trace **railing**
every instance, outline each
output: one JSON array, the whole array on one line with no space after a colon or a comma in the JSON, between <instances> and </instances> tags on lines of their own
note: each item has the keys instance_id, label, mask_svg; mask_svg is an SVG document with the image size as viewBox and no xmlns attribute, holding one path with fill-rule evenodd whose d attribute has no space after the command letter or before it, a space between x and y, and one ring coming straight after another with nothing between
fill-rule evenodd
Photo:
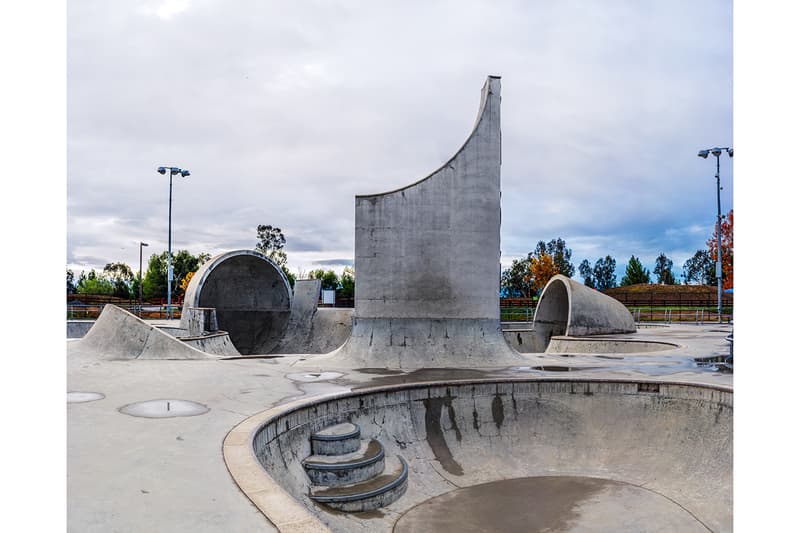
<instances>
[{"instance_id":1,"label":"railing","mask_svg":"<svg viewBox=\"0 0 800 533\"><path fill-rule=\"evenodd\" d=\"M152 304L146 303L140 308L138 304L124 305L114 303L119 307L143 319L168 319L167 306L164 304ZM96 319L101 313L105 303L97 304L77 304L67 303L67 320ZM176 304L172 304L172 315L174 319L180 319L181 315L181 306Z\"/></svg>"},{"instance_id":2,"label":"railing","mask_svg":"<svg viewBox=\"0 0 800 533\"><path fill-rule=\"evenodd\" d=\"M532 322L535 314L535 307L500 307L500 318L502 322Z\"/></svg>"},{"instance_id":3,"label":"railing","mask_svg":"<svg viewBox=\"0 0 800 533\"><path fill-rule=\"evenodd\" d=\"M643 323L668 325L674 322L679 323L693 323L697 324L718 323L720 315L717 311L717 307L712 308L702 307L697 308L679 307L639 307L627 306L637 324ZM723 307L721 316L723 323L731 323L733 316L733 307Z\"/></svg>"}]
</instances>

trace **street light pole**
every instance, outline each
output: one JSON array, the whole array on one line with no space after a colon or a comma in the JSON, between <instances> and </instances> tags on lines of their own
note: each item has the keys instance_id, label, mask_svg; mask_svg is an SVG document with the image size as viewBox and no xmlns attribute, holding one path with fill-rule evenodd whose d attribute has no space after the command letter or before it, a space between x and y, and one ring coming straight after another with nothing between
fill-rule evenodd
<instances>
[{"instance_id":1,"label":"street light pole","mask_svg":"<svg viewBox=\"0 0 800 533\"><path fill-rule=\"evenodd\" d=\"M706 159L710 153L716 157L716 168L717 210L716 237L717 245L716 271L715 272L717 280L717 299L718 323L722 324L722 318L721 314L722 308L722 268L721 257L722 253L721 246L721 221L722 219L720 193L721 189L720 182L720 164L719 159L723 149L728 153L729 157L733 158L733 148L727 147L723 148L716 147L699 151L698 156Z\"/></svg>"},{"instance_id":2,"label":"street light pole","mask_svg":"<svg viewBox=\"0 0 800 533\"><path fill-rule=\"evenodd\" d=\"M171 296L173 277L171 246L171 229L172 207L172 176L179 174L184 177L188 177L191 171L175 167L163 167L158 167L157 172L163 175L169 170L169 208L168 231L168 255L167 284L167 311L168 319L172 318Z\"/></svg>"},{"instance_id":3,"label":"street light pole","mask_svg":"<svg viewBox=\"0 0 800 533\"><path fill-rule=\"evenodd\" d=\"M140 241L139 246L140 250L139 281L139 317L143 316L142 315L142 307L143 303L142 292L142 248L149 246L148 244Z\"/></svg>"}]
</instances>

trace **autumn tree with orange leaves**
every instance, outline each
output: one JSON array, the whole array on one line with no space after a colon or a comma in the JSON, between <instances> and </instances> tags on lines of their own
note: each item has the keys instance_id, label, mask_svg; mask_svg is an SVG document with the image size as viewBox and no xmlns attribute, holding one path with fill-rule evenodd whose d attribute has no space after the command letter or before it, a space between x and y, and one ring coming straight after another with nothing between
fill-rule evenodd
<instances>
[{"instance_id":1,"label":"autumn tree with orange leaves","mask_svg":"<svg viewBox=\"0 0 800 533\"><path fill-rule=\"evenodd\" d=\"M531 292L535 294L539 293L545 286L552 277L560 272L552 256L546 253L539 254L541 255L531 257L530 270L530 282Z\"/></svg>"},{"instance_id":2,"label":"autumn tree with orange leaves","mask_svg":"<svg viewBox=\"0 0 800 533\"><path fill-rule=\"evenodd\" d=\"M720 224L721 232L721 245L722 251L721 256L723 289L733 289L733 210L731 209L726 217L723 217ZM717 260L717 228L715 224L713 236L707 242L710 257L715 264Z\"/></svg>"}]
</instances>

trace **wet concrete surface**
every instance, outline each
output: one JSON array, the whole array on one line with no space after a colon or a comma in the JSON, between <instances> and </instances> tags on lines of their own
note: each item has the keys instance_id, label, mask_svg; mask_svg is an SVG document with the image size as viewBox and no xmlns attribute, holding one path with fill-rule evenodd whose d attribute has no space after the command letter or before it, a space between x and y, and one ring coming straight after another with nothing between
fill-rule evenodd
<instances>
[{"instance_id":1,"label":"wet concrete surface","mask_svg":"<svg viewBox=\"0 0 800 533\"><path fill-rule=\"evenodd\" d=\"M460 464L456 462L445 438L441 423L441 416L443 407L447 406L449 420L454 430L457 441L461 442L461 433L456 422L456 418L452 404L452 398L446 397L444 398L431 398L423 400L423 404L425 407L425 416L426 438L429 446L434 454L435 457L446 471L453 475L459 476L463 475L463 469Z\"/></svg>"},{"instance_id":2,"label":"wet concrete surface","mask_svg":"<svg viewBox=\"0 0 800 533\"><path fill-rule=\"evenodd\" d=\"M656 354L551 354L527 354L523 366L476 369L426 369L414 372L377 368L335 369L346 374L332 379L321 360L320 368L298 368L294 363L314 356L246 357L207 361L106 361L84 348L80 341L66 342L68 391L104 391L105 400L68 405L67 438L69 532L192 530L196 532L235 531L275 531L273 525L257 512L232 480L221 457L220 444L229 430L247 417L290 399L387 384L448 379L469 379L540 376L544 378L658 379L732 386L733 376L698 364L694 358L729 354L729 343L723 339L727 331L709 332L708 327L682 327L640 329L636 338L659 340L666 338L683 345L680 349ZM190 398L212 409L204 416L166 419L154 424L142 418L121 415L117 407L149 398ZM471 410L456 420L465 437L476 422ZM359 514L361 519L370 519L366 530L374 530L381 513ZM491 410L480 416L486 429L497 427ZM290 380L286 374L321 374L307 382ZM550 365L571 367L569 373L531 369ZM512 402L504 402L504 427L512 421ZM451 437L446 405L442 405L442 424ZM388 521L399 515L384 510ZM458 454L454 437L451 452ZM414 481L413 463L409 479Z\"/></svg>"},{"instance_id":3,"label":"wet concrete surface","mask_svg":"<svg viewBox=\"0 0 800 533\"><path fill-rule=\"evenodd\" d=\"M459 533L480 532L484 533L581 532L705 532L709 530L689 512L666 498L646 489L606 479L568 476L550 476L504 480L458 489L428 500L406 512L395 525L394 533Z\"/></svg>"}]
</instances>

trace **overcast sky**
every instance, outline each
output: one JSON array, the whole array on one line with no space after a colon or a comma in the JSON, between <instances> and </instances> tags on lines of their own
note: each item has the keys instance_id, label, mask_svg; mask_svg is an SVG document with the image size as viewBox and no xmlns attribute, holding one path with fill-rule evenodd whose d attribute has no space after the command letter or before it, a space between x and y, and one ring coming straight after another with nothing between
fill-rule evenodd
<instances>
[{"instance_id":1,"label":"overcast sky","mask_svg":"<svg viewBox=\"0 0 800 533\"><path fill-rule=\"evenodd\" d=\"M697 158L698 149L732 145L732 2L706 1L699 17L696 1L517 1L295 2L194 0L114 1L73 0L67 4L67 127L67 262L76 273L120 260L138 269L138 241L148 242L144 257L167 249L168 178L156 173L156 166L169 165L190 169L189 179L175 178L173 195L173 250L216 253L255 246L257 224L280 226L286 236L289 267L294 272L352 262L354 242L354 195L388 191L419 180L450 158L468 136L477 113L481 88L487 75L502 75L502 261L505 266L533 249L537 241L565 238L575 265L609 254L617 260L619 278L631 254L652 271L657 254L666 252L679 276L683 264L712 234L716 211L714 160ZM732 160L721 157L723 213L732 208Z\"/></svg>"}]
</instances>

